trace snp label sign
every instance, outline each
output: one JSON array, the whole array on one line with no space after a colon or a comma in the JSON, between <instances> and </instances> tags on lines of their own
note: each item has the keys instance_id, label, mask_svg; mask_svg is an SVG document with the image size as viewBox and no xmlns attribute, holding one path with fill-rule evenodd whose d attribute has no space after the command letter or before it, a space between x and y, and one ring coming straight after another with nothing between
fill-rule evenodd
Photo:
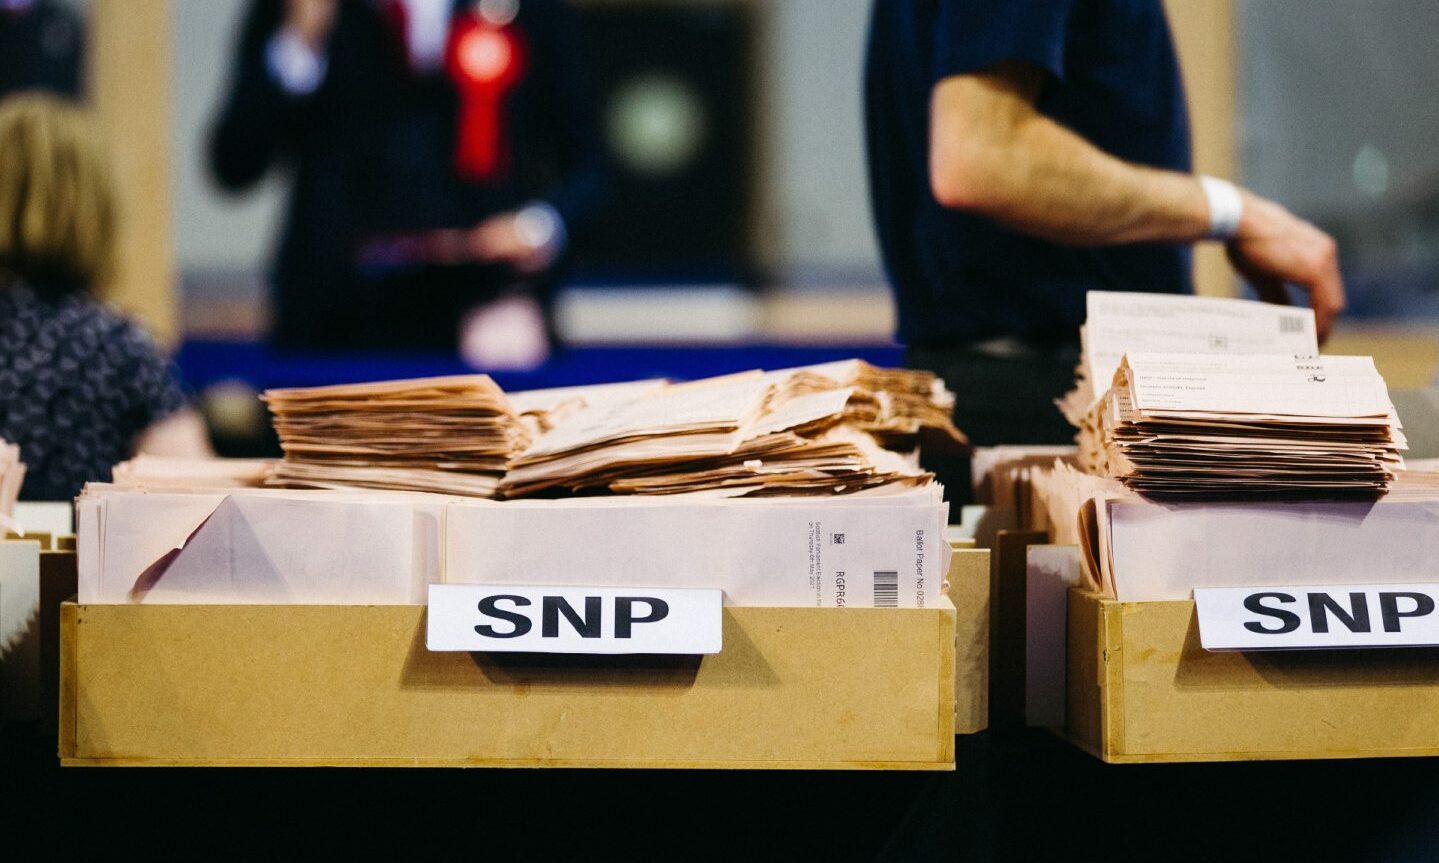
<instances>
[{"instance_id":1,"label":"snp label sign","mask_svg":"<svg viewBox=\"0 0 1439 863\"><path fill-rule=\"evenodd\" d=\"M710 589L649 589L515 586L507 585L433 584L429 588L427 644L429 651L578 653L587 654L715 654L721 650L722 616L721 591Z\"/></svg>"},{"instance_id":2,"label":"snp label sign","mask_svg":"<svg viewBox=\"0 0 1439 863\"><path fill-rule=\"evenodd\" d=\"M1424 646L1439 646L1439 584L1228 588L1194 589L1202 645L1206 650L1337 648Z\"/></svg>"}]
</instances>

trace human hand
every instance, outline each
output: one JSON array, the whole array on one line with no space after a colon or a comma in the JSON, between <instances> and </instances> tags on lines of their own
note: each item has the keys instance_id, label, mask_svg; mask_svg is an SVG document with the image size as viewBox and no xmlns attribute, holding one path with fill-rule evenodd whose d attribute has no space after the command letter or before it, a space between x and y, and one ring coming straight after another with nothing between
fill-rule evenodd
<instances>
[{"instance_id":1,"label":"human hand","mask_svg":"<svg viewBox=\"0 0 1439 863\"><path fill-rule=\"evenodd\" d=\"M472 310L461 323L459 352L464 361L474 368L496 370L529 370L541 365L550 355L543 310L535 299L527 295L514 295L499 299Z\"/></svg>"},{"instance_id":2,"label":"human hand","mask_svg":"<svg viewBox=\"0 0 1439 863\"><path fill-rule=\"evenodd\" d=\"M1294 284L1308 293L1315 316L1319 343L1324 343L1345 304L1345 294L1339 270L1336 245L1331 237L1311 224L1293 215L1282 206L1247 192L1242 192L1243 210L1237 235L1226 244L1231 265L1254 287L1260 298L1268 302L1287 304L1285 284Z\"/></svg>"},{"instance_id":3,"label":"human hand","mask_svg":"<svg viewBox=\"0 0 1439 863\"><path fill-rule=\"evenodd\" d=\"M559 219L548 208L528 207L523 210L496 215L483 221L469 233L469 247L477 260L494 263L506 263L522 274L537 274L550 267L558 256L561 247Z\"/></svg>"},{"instance_id":4,"label":"human hand","mask_svg":"<svg viewBox=\"0 0 1439 863\"><path fill-rule=\"evenodd\" d=\"M323 51L327 39L334 25L337 12L337 0L286 0L284 20L283 26L294 34L309 47L318 53Z\"/></svg>"}]
</instances>

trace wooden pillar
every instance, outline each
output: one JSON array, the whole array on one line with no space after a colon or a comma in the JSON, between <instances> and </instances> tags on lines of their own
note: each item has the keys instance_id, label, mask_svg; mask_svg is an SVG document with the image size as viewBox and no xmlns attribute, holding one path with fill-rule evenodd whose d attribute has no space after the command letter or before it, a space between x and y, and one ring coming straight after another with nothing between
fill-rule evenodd
<instances>
[{"instance_id":1,"label":"wooden pillar","mask_svg":"<svg viewBox=\"0 0 1439 863\"><path fill-rule=\"evenodd\" d=\"M1181 63L1190 111L1195 168L1197 172L1234 180L1239 174L1237 150L1239 72L1238 68L1237 13L1235 0L1164 0ZM1205 295L1230 296L1236 295L1238 285L1219 244L1205 243L1197 247L1195 258L1195 280L1197 291Z\"/></svg>"},{"instance_id":2,"label":"wooden pillar","mask_svg":"<svg viewBox=\"0 0 1439 863\"><path fill-rule=\"evenodd\" d=\"M88 93L107 135L120 200L118 268L114 281L102 291L107 299L145 325L161 343L173 345L179 338L171 216L170 173L170 21L168 0L90 0L87 46Z\"/></svg>"}]
</instances>

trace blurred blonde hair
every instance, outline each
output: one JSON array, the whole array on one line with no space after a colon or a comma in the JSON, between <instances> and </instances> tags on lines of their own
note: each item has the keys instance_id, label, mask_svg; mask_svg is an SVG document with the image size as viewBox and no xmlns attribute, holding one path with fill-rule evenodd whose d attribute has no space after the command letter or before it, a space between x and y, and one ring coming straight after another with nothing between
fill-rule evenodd
<instances>
[{"instance_id":1,"label":"blurred blonde hair","mask_svg":"<svg viewBox=\"0 0 1439 863\"><path fill-rule=\"evenodd\" d=\"M69 100L38 93L22 93L0 101L0 268L16 274L37 291L64 294L76 290L96 291L106 285L115 268L116 203L110 166L101 135L89 112Z\"/></svg>"}]
</instances>

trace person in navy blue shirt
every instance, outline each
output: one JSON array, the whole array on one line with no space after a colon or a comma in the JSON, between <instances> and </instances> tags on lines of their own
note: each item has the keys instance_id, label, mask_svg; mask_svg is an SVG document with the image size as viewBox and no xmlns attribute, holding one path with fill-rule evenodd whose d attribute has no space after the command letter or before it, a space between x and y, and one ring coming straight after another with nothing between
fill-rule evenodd
<instances>
[{"instance_id":1,"label":"person in navy blue shirt","mask_svg":"<svg viewBox=\"0 0 1439 863\"><path fill-rule=\"evenodd\" d=\"M909 364L938 371L957 394L956 422L976 444L1069 442L1073 433L1052 403L1072 385L1087 290L1190 292L1190 244L1208 238L1226 241L1231 262L1267 300L1286 301L1285 283L1308 291L1322 338L1343 306L1343 292L1332 238L1273 203L1226 182L1192 175L1184 90L1161 0L877 0L873 9L865 72L865 100L871 196L883 260L898 303L899 339L907 345Z\"/></svg>"}]
</instances>

